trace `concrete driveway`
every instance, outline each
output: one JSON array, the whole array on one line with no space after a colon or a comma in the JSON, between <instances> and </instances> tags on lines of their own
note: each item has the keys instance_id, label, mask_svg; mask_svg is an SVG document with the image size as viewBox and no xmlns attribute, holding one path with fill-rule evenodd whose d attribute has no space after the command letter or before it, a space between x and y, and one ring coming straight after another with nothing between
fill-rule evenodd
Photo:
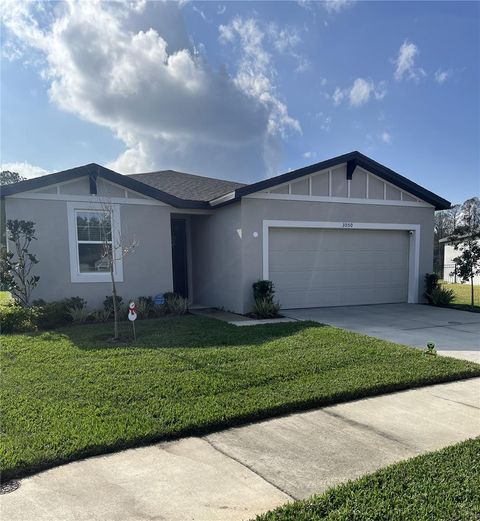
<instances>
[{"instance_id":1,"label":"concrete driveway","mask_svg":"<svg viewBox=\"0 0 480 521\"><path fill-rule=\"evenodd\" d=\"M356 306L282 310L283 315L300 320L311 320L376 337L398 343L424 349L427 341L434 341L438 351L445 355L480 362L480 314L452 309L413 304L384 304L380 305Z\"/></svg>"}]
</instances>

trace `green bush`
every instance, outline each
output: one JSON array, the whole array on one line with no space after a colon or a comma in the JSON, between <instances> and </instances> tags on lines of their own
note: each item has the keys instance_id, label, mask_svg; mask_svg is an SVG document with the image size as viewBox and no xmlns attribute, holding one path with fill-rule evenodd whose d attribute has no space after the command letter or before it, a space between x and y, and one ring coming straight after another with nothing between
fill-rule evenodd
<instances>
[{"instance_id":1,"label":"green bush","mask_svg":"<svg viewBox=\"0 0 480 521\"><path fill-rule=\"evenodd\" d=\"M37 330L38 314L38 310L33 307L23 307L15 303L11 303L0 307L0 333L4 334L11 333L33 331Z\"/></svg>"},{"instance_id":2,"label":"green bush","mask_svg":"<svg viewBox=\"0 0 480 521\"><path fill-rule=\"evenodd\" d=\"M149 318L155 316L155 304L152 297L148 296L141 296L134 302L136 302L138 317L141 318Z\"/></svg>"},{"instance_id":3,"label":"green bush","mask_svg":"<svg viewBox=\"0 0 480 521\"><path fill-rule=\"evenodd\" d=\"M104 309L109 315L113 315L114 308L113 305L113 297L114 296L110 295L105 297L105 299L103 303ZM120 311L123 303L123 299L122 297L117 295L116 298L117 308L120 315Z\"/></svg>"},{"instance_id":4,"label":"green bush","mask_svg":"<svg viewBox=\"0 0 480 521\"><path fill-rule=\"evenodd\" d=\"M280 305L278 302L274 302L264 298L262 299L255 299L253 307L253 313L256 317L264 319L273 318L277 317L279 313L280 309Z\"/></svg>"},{"instance_id":5,"label":"green bush","mask_svg":"<svg viewBox=\"0 0 480 521\"><path fill-rule=\"evenodd\" d=\"M254 299L253 310L252 314L257 318L265 319L277 317L281 306L279 302L275 302L274 299L275 292L273 282L269 280L259 280L252 285Z\"/></svg>"},{"instance_id":6,"label":"green bush","mask_svg":"<svg viewBox=\"0 0 480 521\"><path fill-rule=\"evenodd\" d=\"M267 300L273 302L275 292L273 282L269 280L260 280L252 284L254 300L258 300L260 299Z\"/></svg>"},{"instance_id":7,"label":"green bush","mask_svg":"<svg viewBox=\"0 0 480 521\"><path fill-rule=\"evenodd\" d=\"M92 316L92 312L84 305L82 306L76 306L68 308L68 313L74 323L83 323L87 321Z\"/></svg>"},{"instance_id":8,"label":"green bush","mask_svg":"<svg viewBox=\"0 0 480 521\"><path fill-rule=\"evenodd\" d=\"M429 296L430 304L436 306L447 306L451 304L455 297L455 294L453 290L448 289L440 287L437 287L432 290Z\"/></svg>"},{"instance_id":9,"label":"green bush","mask_svg":"<svg viewBox=\"0 0 480 521\"><path fill-rule=\"evenodd\" d=\"M164 294L165 301L164 306L165 312L169 314L180 315L184 314L188 312L188 300L180 295L173 293L169 292Z\"/></svg>"},{"instance_id":10,"label":"green bush","mask_svg":"<svg viewBox=\"0 0 480 521\"><path fill-rule=\"evenodd\" d=\"M38 300L33 303L38 312L38 328L48 330L53 329L67 325L73 322L73 319L70 313L71 308L81 308L86 307L86 301L79 297L71 297L58 301L54 301L46 303L42 300Z\"/></svg>"},{"instance_id":11,"label":"green bush","mask_svg":"<svg viewBox=\"0 0 480 521\"><path fill-rule=\"evenodd\" d=\"M427 273L424 278L425 290L424 294L429 304L433 304L432 300L432 296L431 296L433 291L439 288L439 276L435 273Z\"/></svg>"}]
</instances>

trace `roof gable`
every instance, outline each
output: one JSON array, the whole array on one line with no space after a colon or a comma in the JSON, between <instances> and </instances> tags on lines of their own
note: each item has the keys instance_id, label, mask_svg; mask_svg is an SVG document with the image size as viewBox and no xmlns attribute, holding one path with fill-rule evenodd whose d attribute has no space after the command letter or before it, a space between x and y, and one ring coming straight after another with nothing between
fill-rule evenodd
<instances>
[{"instance_id":1,"label":"roof gable","mask_svg":"<svg viewBox=\"0 0 480 521\"><path fill-rule=\"evenodd\" d=\"M92 189L91 193L96 193L96 179L101 178L121 186L129 190L134 191L178 208L205 208L210 206L205 201L187 200L182 199L132 178L118 173L97 164L94 163L52 174L47 175L13 184L0 187L0 194L2 198L13 194L27 191L36 190L55 184L78 179L85 176L89 177Z\"/></svg>"},{"instance_id":2,"label":"roof gable","mask_svg":"<svg viewBox=\"0 0 480 521\"><path fill-rule=\"evenodd\" d=\"M266 190L275 186L287 183L317 172L338 166L342 164L346 164L346 178L351 180L355 174L357 167L360 167L392 185L432 205L438 210L450 208L450 202L446 200L381 164L356 151L349 153L290 172L251 184L236 190L233 198L222 204L228 204L238 199L247 195Z\"/></svg>"}]
</instances>

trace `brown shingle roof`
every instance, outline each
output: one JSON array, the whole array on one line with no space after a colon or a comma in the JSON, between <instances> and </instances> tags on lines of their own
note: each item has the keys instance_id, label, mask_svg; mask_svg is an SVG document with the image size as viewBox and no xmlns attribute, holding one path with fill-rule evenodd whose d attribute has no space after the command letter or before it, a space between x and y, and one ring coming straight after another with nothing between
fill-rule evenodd
<instances>
[{"instance_id":1,"label":"brown shingle roof","mask_svg":"<svg viewBox=\"0 0 480 521\"><path fill-rule=\"evenodd\" d=\"M127 176L131 178L185 200L209 201L247 185L241 183L230 181L217 179L184 173L170 170L156 172L135 174Z\"/></svg>"}]
</instances>

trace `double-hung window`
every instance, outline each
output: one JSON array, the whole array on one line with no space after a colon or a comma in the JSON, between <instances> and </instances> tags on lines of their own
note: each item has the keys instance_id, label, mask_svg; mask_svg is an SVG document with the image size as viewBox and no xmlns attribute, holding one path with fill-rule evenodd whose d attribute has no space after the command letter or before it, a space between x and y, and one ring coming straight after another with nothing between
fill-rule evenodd
<instances>
[{"instance_id":1,"label":"double-hung window","mask_svg":"<svg viewBox=\"0 0 480 521\"><path fill-rule=\"evenodd\" d=\"M121 257L118 253L118 246L115 242L115 238L119 231L119 215L118 204L106 209L94 204L82 204L68 203L68 212L71 278L72 282L110 282L110 264L112 264L115 279L120 282L123 278Z\"/></svg>"}]
</instances>

